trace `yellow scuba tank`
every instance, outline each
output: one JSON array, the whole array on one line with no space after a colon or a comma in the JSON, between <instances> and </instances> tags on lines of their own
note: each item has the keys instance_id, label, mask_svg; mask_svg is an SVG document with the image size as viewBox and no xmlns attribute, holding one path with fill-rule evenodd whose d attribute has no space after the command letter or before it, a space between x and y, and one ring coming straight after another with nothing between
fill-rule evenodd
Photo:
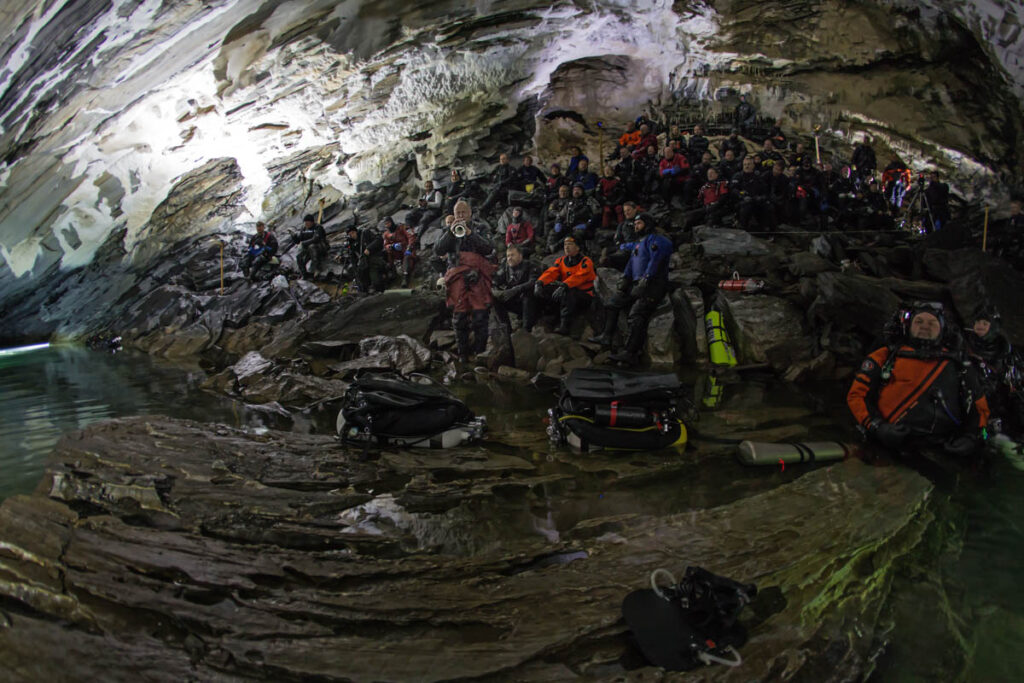
<instances>
[{"instance_id":1,"label":"yellow scuba tank","mask_svg":"<svg viewBox=\"0 0 1024 683\"><path fill-rule=\"evenodd\" d=\"M715 365L722 365L731 367L737 365L737 358L730 338L725 328L721 313L716 309L711 309L705 316L705 325L708 344L708 352L711 363Z\"/></svg>"},{"instance_id":2,"label":"yellow scuba tank","mask_svg":"<svg viewBox=\"0 0 1024 683\"><path fill-rule=\"evenodd\" d=\"M702 399L702 404L708 408L717 408L721 402L723 397L724 387L714 375L708 375L704 395Z\"/></svg>"}]
</instances>

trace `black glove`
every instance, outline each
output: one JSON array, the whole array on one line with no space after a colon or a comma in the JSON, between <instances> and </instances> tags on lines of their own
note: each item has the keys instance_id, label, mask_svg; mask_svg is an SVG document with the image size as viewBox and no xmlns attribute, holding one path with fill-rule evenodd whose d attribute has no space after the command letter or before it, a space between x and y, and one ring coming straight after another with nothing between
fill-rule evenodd
<instances>
[{"instance_id":1,"label":"black glove","mask_svg":"<svg viewBox=\"0 0 1024 683\"><path fill-rule=\"evenodd\" d=\"M533 291L534 295L538 297L542 296L544 286L542 282L538 280L534 285Z\"/></svg>"},{"instance_id":2,"label":"black glove","mask_svg":"<svg viewBox=\"0 0 1024 683\"><path fill-rule=\"evenodd\" d=\"M648 278L644 277L635 282L632 293L636 298L640 298L644 296L645 293L648 286Z\"/></svg>"},{"instance_id":3,"label":"black glove","mask_svg":"<svg viewBox=\"0 0 1024 683\"><path fill-rule=\"evenodd\" d=\"M981 442L978 438L968 435L961 435L949 439L944 445L944 449L946 453L954 457L960 457L965 458L975 454L979 447Z\"/></svg>"},{"instance_id":4,"label":"black glove","mask_svg":"<svg viewBox=\"0 0 1024 683\"><path fill-rule=\"evenodd\" d=\"M502 303L506 301L509 297L510 292L506 290L492 290L492 295L493 299L497 301Z\"/></svg>"},{"instance_id":5,"label":"black glove","mask_svg":"<svg viewBox=\"0 0 1024 683\"><path fill-rule=\"evenodd\" d=\"M467 271L464 275L464 279L467 285L471 286L476 284L479 280L479 272L474 269Z\"/></svg>"},{"instance_id":6,"label":"black glove","mask_svg":"<svg viewBox=\"0 0 1024 683\"><path fill-rule=\"evenodd\" d=\"M558 282L554 291L552 294L552 299L556 301L560 301L566 297L569 287L563 282Z\"/></svg>"},{"instance_id":7,"label":"black glove","mask_svg":"<svg viewBox=\"0 0 1024 683\"><path fill-rule=\"evenodd\" d=\"M903 443L910 433L909 428L902 424L896 424L888 423L877 419L870 424L869 431L884 447L892 449L898 449Z\"/></svg>"}]
</instances>

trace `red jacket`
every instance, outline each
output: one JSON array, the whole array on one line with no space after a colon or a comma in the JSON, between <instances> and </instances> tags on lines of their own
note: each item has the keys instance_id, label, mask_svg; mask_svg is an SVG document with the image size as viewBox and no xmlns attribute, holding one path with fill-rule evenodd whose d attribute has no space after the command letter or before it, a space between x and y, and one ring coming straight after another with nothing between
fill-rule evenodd
<instances>
[{"instance_id":1,"label":"red jacket","mask_svg":"<svg viewBox=\"0 0 1024 683\"><path fill-rule=\"evenodd\" d=\"M533 241L535 235L533 226L528 220L521 223L510 223L507 228L506 235L506 245L515 244L521 244Z\"/></svg>"},{"instance_id":2,"label":"red jacket","mask_svg":"<svg viewBox=\"0 0 1024 683\"><path fill-rule=\"evenodd\" d=\"M444 275L447 295L446 304L456 312L462 313L487 309L492 300L491 293L491 286L492 276L498 267L476 252L463 251L459 253L459 265L449 269ZM466 275L474 269L478 275L476 282L472 284L467 283Z\"/></svg>"},{"instance_id":3,"label":"red jacket","mask_svg":"<svg viewBox=\"0 0 1024 683\"><path fill-rule=\"evenodd\" d=\"M720 180L713 182L708 182L703 185L699 191L698 196L701 201L702 205L706 207L715 203L728 193L729 182Z\"/></svg>"},{"instance_id":4,"label":"red jacket","mask_svg":"<svg viewBox=\"0 0 1024 683\"><path fill-rule=\"evenodd\" d=\"M659 164L659 175L663 178L671 178L674 183L682 183L688 178L690 167L686 157L677 152L671 160L662 158ZM667 175L663 172L667 169L678 169L677 173Z\"/></svg>"}]
</instances>

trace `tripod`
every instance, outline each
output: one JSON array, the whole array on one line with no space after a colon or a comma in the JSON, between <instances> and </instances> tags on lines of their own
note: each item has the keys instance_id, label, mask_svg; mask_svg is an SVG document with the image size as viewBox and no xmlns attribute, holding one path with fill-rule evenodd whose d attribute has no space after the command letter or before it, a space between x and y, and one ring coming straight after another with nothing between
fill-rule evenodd
<instances>
[{"instance_id":1,"label":"tripod","mask_svg":"<svg viewBox=\"0 0 1024 683\"><path fill-rule=\"evenodd\" d=\"M897 222L897 229L919 232L931 232L932 227L935 223L931 207L925 192L925 183L923 177L919 177L917 182L910 192L909 200L905 197L900 209L901 216Z\"/></svg>"}]
</instances>

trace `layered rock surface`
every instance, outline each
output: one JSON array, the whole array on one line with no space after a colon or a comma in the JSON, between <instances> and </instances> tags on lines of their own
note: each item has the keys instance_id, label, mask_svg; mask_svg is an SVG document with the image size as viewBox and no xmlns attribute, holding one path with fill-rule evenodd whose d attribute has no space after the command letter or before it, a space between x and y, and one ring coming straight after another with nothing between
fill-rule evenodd
<instances>
[{"instance_id":1,"label":"layered rock surface","mask_svg":"<svg viewBox=\"0 0 1024 683\"><path fill-rule=\"evenodd\" d=\"M501 448L384 453L365 461L330 438L269 432L262 436L163 418L138 418L96 425L61 441L36 495L11 498L0 507L1 649L8 673L31 679L177 680L200 679L436 680L485 676L506 680L611 676L640 665L627 641L618 606L629 591L645 586L651 569L696 564L760 585L760 596L744 616L751 635L740 670L717 667L701 673L708 681L780 677L851 680L868 671L893 571L915 548L929 524L930 484L908 469L869 467L855 460L812 471L750 480L697 501L685 498L696 473L736 468L708 444L682 457L651 455L629 459L558 457L553 466L529 457L535 444L501 433ZM581 501L600 493L607 502L582 516L543 523L545 500L553 494ZM646 495L663 482L677 482L678 502Z\"/></svg>"}]
</instances>

